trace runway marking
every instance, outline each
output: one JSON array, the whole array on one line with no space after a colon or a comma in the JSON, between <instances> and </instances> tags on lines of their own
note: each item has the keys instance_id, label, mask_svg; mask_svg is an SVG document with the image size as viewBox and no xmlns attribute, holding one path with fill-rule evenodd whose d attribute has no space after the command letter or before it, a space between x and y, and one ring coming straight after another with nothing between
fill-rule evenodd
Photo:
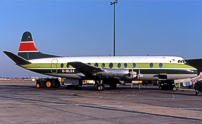
<instances>
[{"instance_id":1,"label":"runway marking","mask_svg":"<svg viewBox=\"0 0 202 124\"><path fill-rule=\"evenodd\" d=\"M89 107L113 107L124 108L122 107L129 108L142 108L157 109L174 109L189 110L202 110L202 108L185 108L169 107L153 107L139 106L135 106L119 105L99 105L87 104L89 105L83 104L74 104L58 103L26 103L10 102L0 102L0 104L4 104L7 105L5 104L14 105L41 105L56 106L61 106L66 105L77 106L86 107L84 106Z\"/></svg>"},{"instance_id":2,"label":"runway marking","mask_svg":"<svg viewBox=\"0 0 202 124\"><path fill-rule=\"evenodd\" d=\"M48 95L0 95L0 97L3 96L17 96L15 97L22 96L29 96L42 97L54 97L61 98L65 98L68 97L66 98L77 97L82 97L80 96L62 96Z\"/></svg>"},{"instance_id":3,"label":"runway marking","mask_svg":"<svg viewBox=\"0 0 202 124\"><path fill-rule=\"evenodd\" d=\"M186 100L193 101L202 101L202 99L179 99L181 98L177 99L179 98L176 99L174 94L173 93L172 98L138 98L133 96L129 97L128 96L126 97L127 96L119 97L111 97L95 96L63 96L47 95L9 95L5 94L7 95L0 95L0 97L8 96L21 97L25 96L29 96L32 97L30 96L41 97L45 97L49 98L47 97L53 98L51 97L56 98L54 97L59 98L101 98L105 99L107 98L111 99L112 98L119 99L128 98L132 99L136 99L139 100L137 99L146 100L171 100L184 101L188 101Z\"/></svg>"},{"instance_id":4,"label":"runway marking","mask_svg":"<svg viewBox=\"0 0 202 124\"><path fill-rule=\"evenodd\" d=\"M129 97L138 95L140 93L134 93L136 94L133 93L129 94L123 97Z\"/></svg>"}]
</instances>

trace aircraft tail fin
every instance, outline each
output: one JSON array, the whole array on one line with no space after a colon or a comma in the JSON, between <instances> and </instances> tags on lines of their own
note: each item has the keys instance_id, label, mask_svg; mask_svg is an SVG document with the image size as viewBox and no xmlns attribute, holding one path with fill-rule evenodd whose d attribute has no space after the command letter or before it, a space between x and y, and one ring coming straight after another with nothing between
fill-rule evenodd
<instances>
[{"instance_id":1,"label":"aircraft tail fin","mask_svg":"<svg viewBox=\"0 0 202 124\"><path fill-rule=\"evenodd\" d=\"M58 57L58 56L46 54L44 54L38 51L36 47L31 33L29 32L24 32L21 40L20 46L18 51L18 55L28 60L30 59L45 58L54 57Z\"/></svg>"},{"instance_id":2,"label":"aircraft tail fin","mask_svg":"<svg viewBox=\"0 0 202 124\"><path fill-rule=\"evenodd\" d=\"M2 51L10 58L17 64L30 64L32 63L23 58L19 56L14 54L14 53L7 51Z\"/></svg>"}]
</instances>

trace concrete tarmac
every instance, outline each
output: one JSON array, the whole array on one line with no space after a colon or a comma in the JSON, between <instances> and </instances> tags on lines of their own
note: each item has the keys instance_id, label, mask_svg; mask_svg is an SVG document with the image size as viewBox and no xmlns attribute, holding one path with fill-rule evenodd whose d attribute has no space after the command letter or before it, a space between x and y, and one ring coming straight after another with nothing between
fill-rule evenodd
<instances>
[{"instance_id":1,"label":"concrete tarmac","mask_svg":"<svg viewBox=\"0 0 202 124\"><path fill-rule=\"evenodd\" d=\"M194 91L181 91L159 90L157 86L149 86L147 87L143 86L139 91L138 86L131 88L128 86L120 87L112 90L108 87L103 91L97 91L95 86L83 86L81 90L67 89L64 86L57 89L35 89L35 83L0 83L0 124L11 123L20 124L24 123L33 124L37 123L48 124L78 124L127 124L176 124L198 124L202 122L202 95L196 96Z\"/></svg>"}]
</instances>

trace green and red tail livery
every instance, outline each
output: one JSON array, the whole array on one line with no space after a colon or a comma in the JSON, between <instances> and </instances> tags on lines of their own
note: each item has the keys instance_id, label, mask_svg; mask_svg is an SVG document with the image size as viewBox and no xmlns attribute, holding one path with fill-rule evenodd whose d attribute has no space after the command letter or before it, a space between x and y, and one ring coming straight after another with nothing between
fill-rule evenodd
<instances>
[{"instance_id":1,"label":"green and red tail livery","mask_svg":"<svg viewBox=\"0 0 202 124\"><path fill-rule=\"evenodd\" d=\"M31 33L27 31L28 32L24 32L21 40L20 46L18 51L18 55L28 60L31 59L43 58L52 57L58 57L53 55L44 54L38 51L36 47Z\"/></svg>"},{"instance_id":2,"label":"green and red tail livery","mask_svg":"<svg viewBox=\"0 0 202 124\"><path fill-rule=\"evenodd\" d=\"M29 32L24 32L22 38L18 52L40 52L36 49L32 36L33 35Z\"/></svg>"}]
</instances>

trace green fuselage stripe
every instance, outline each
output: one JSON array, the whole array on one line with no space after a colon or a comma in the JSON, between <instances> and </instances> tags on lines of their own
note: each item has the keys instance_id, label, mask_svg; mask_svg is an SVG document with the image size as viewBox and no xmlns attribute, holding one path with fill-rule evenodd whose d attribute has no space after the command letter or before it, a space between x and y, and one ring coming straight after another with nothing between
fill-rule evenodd
<instances>
[{"instance_id":1,"label":"green fuselage stripe","mask_svg":"<svg viewBox=\"0 0 202 124\"><path fill-rule=\"evenodd\" d=\"M65 66L68 64L64 63L56 63L58 64L50 63L31 63L33 64L19 65L20 66L24 68L51 68L55 67L59 69L60 68L62 68L61 65L62 64L63 64L63 68L68 68ZM174 68L179 69L196 69L193 67L185 64L171 63L162 63L162 65L163 65L161 69L170 69L168 68L176 69ZM151 68L150 67L150 63L136 63L136 67L132 67L133 63L127 63L127 67L126 68L134 68L134 69L138 68L138 69L144 68L153 69ZM159 65L159 63L153 63L153 68L160 68ZM118 67L118 63L113 63L113 65L112 69L117 69ZM105 68L110 68L109 65L111 63L104 63L105 65L104 69ZM120 69L121 68L125 68L124 66L125 63L120 63L121 65ZM101 68L102 68L102 63L98 63L98 67ZM90 64L94 66L95 63L92 63ZM69 68L73 68L70 64Z\"/></svg>"},{"instance_id":2,"label":"green fuselage stripe","mask_svg":"<svg viewBox=\"0 0 202 124\"><path fill-rule=\"evenodd\" d=\"M183 69L143 69L141 70L140 68L140 73L143 74L158 74L162 73L171 74L197 74L197 71L195 70L187 71L189 70ZM32 71L39 73L61 73L70 74L74 74L79 73L79 71L75 69L29 69ZM139 69L133 69L133 71L137 73L139 73ZM132 69L128 69L131 70L132 70Z\"/></svg>"},{"instance_id":3,"label":"green fuselage stripe","mask_svg":"<svg viewBox=\"0 0 202 124\"><path fill-rule=\"evenodd\" d=\"M159 63L153 63L153 68L150 67L150 63L136 63L136 67L132 68L133 63L127 63L127 67L125 68L124 65L126 63L120 63L121 65L120 69L128 69L131 70L133 69L133 71L138 73L140 69L141 74L157 74L161 73L174 74L197 74L197 70L194 68L190 66L185 64L171 63L162 63L163 67L161 68L159 67ZM72 74L79 73L79 71L78 71L71 66L70 65L68 69L67 67L67 63L31 63L33 64L20 65L18 65L22 67L38 73L61 73ZM118 66L117 68L118 63L113 63L113 65L112 69L119 69ZM105 69L108 68L110 63L104 63L105 65ZM101 68L102 68L102 63L98 63L98 67ZM95 63L92 63L90 64L94 66ZM61 64L63 64L63 67L61 67Z\"/></svg>"}]
</instances>

